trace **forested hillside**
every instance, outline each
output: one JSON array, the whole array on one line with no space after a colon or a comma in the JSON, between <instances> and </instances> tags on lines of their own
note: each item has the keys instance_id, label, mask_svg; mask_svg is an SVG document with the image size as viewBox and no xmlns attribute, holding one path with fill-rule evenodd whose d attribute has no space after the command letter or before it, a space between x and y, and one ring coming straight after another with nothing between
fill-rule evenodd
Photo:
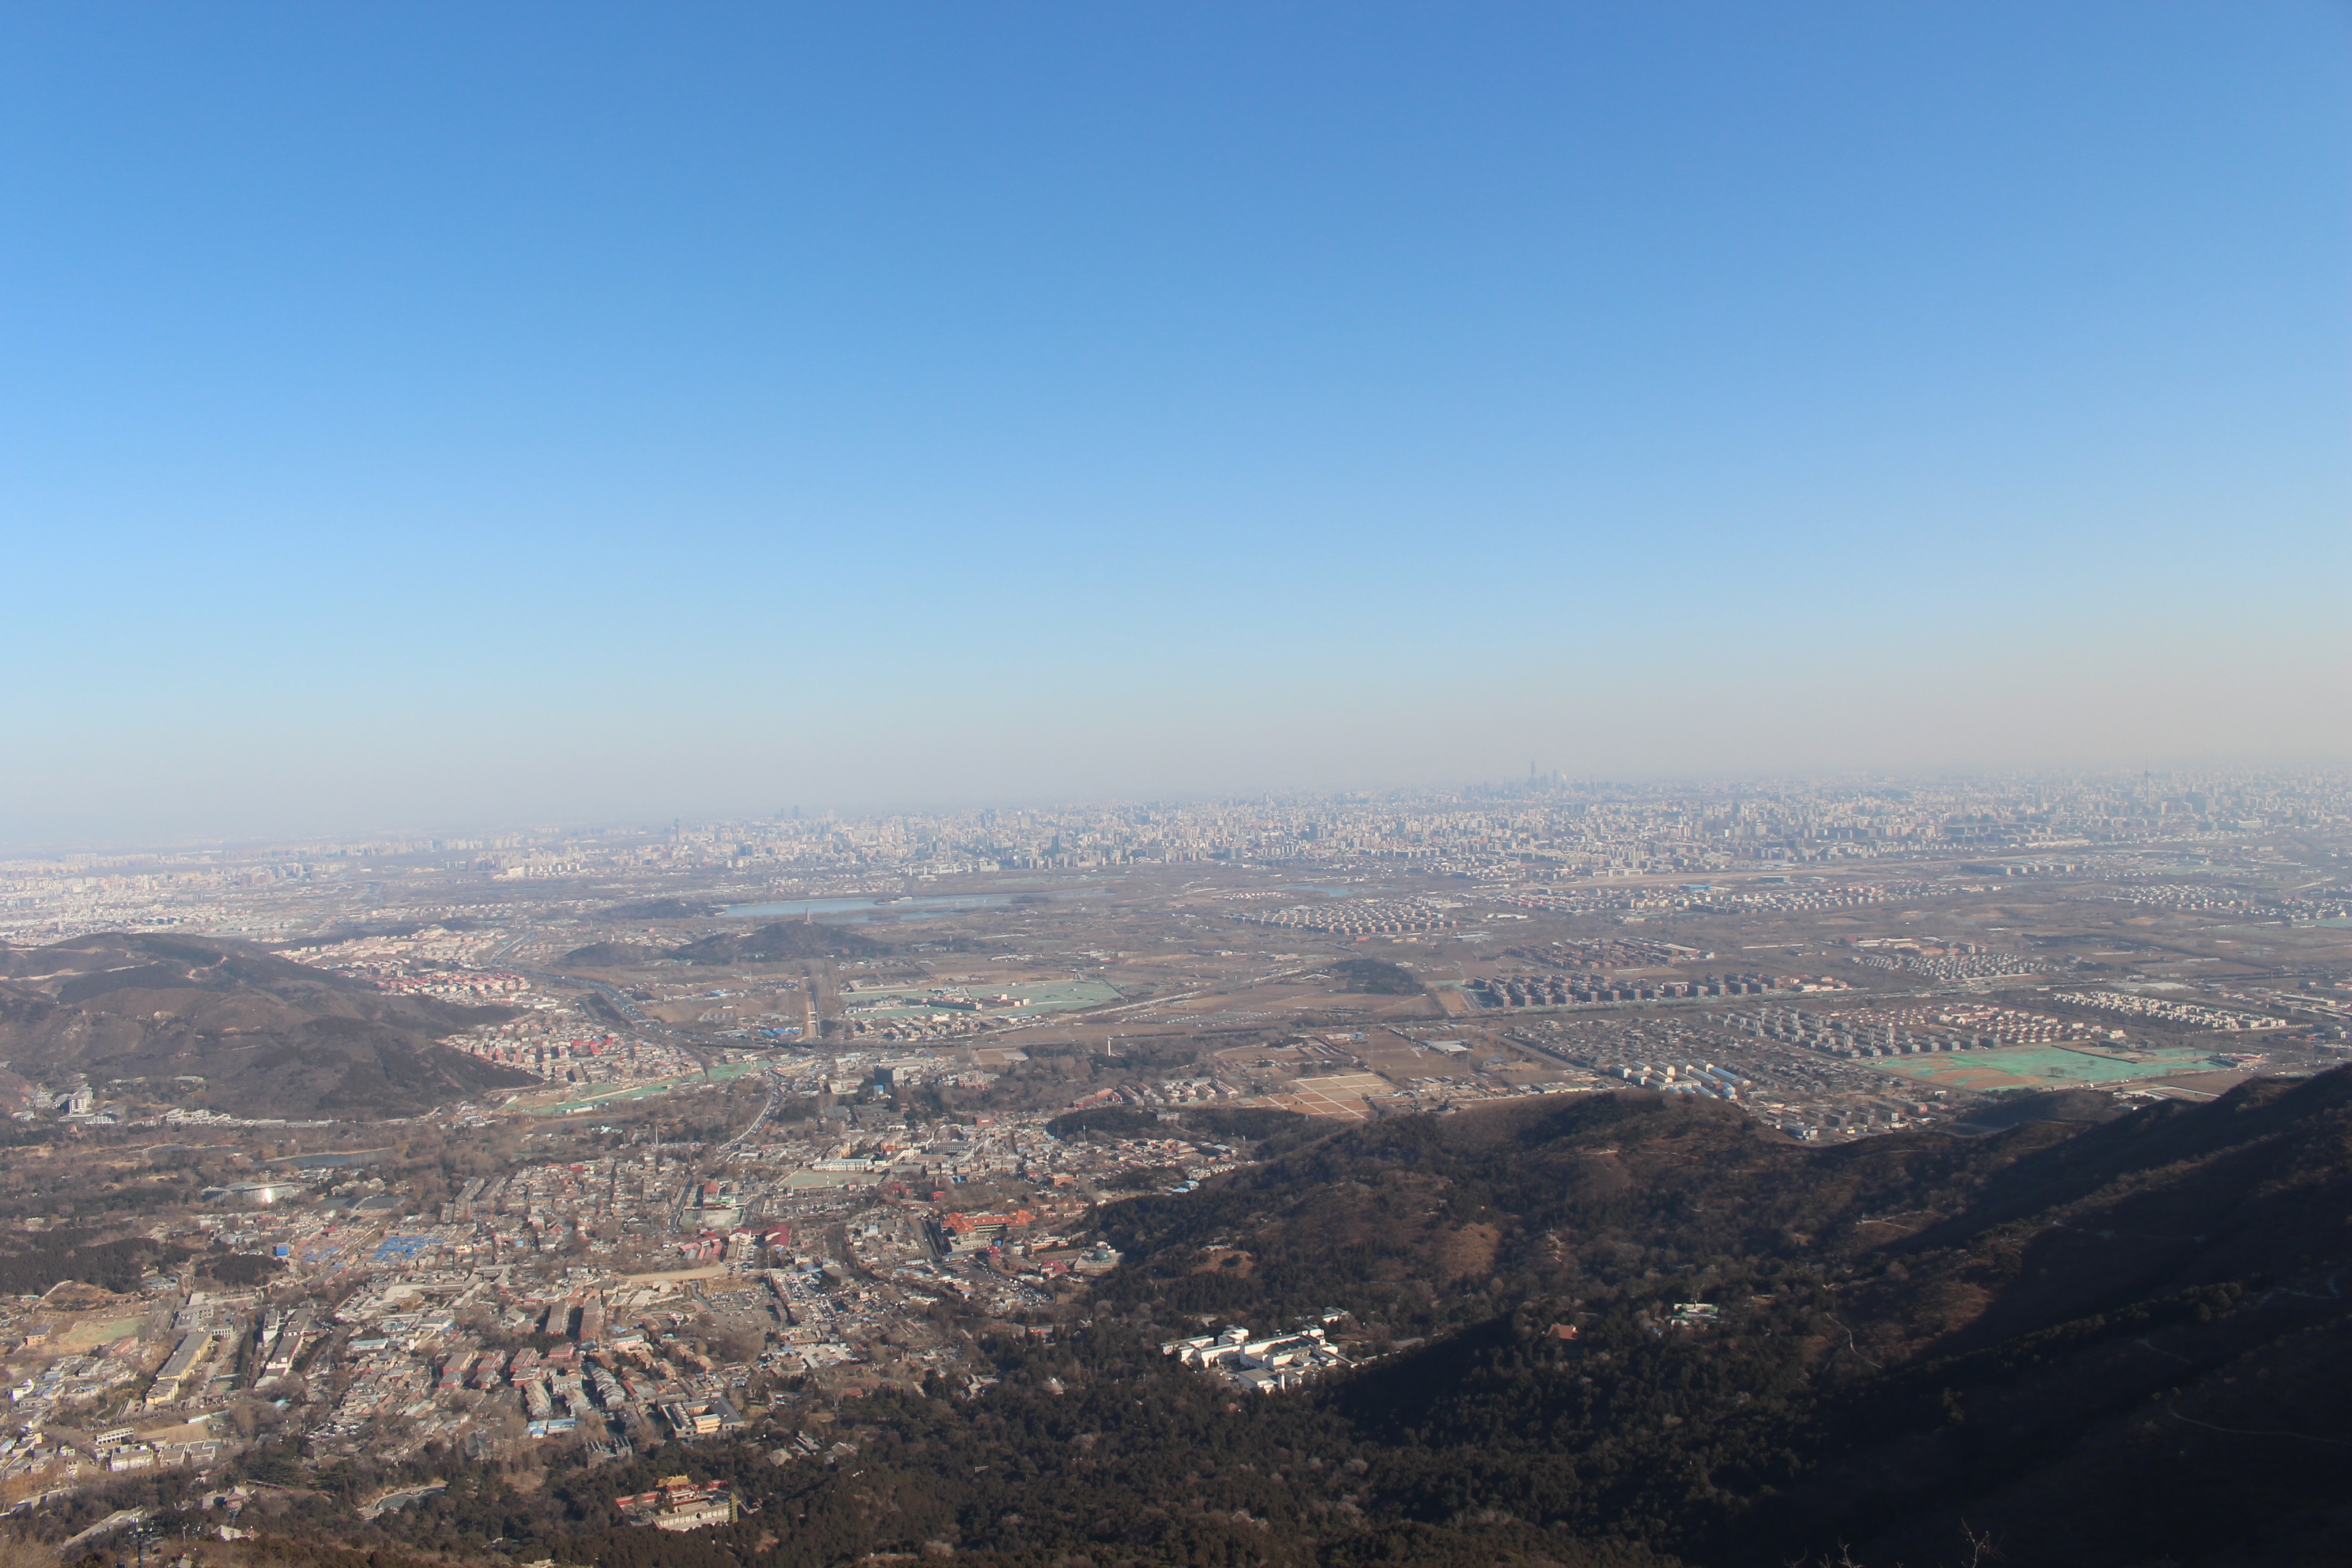
<instances>
[{"instance_id":1,"label":"forested hillside","mask_svg":"<svg viewBox=\"0 0 2352 1568\"><path fill-rule=\"evenodd\" d=\"M1703 1564L1746 1568L1851 1555L1863 1564L2061 1563L2089 1568L2347 1561L2352 1351L2343 1288L2352 1257L2352 1073L2252 1084L2211 1105L2161 1105L2102 1122L2030 1121L1975 1140L1922 1131L1820 1150L1759 1131L1729 1108L1636 1093L1386 1121L1325 1137L1177 1198L1141 1198L1108 1210L1106 1234L1130 1255L1076 1321L988 1338L1001 1382L803 1407L821 1452L775 1462L781 1437L666 1449L625 1466L559 1470L541 1483L470 1473L444 1496L358 1530L331 1495L287 1514L281 1535L337 1531L385 1551L504 1553L609 1568L812 1568L891 1553L992 1564ZM1343 1379L1295 1394L1246 1395L1160 1355L1159 1341L1213 1323L1275 1327L1312 1310L1377 1355ZM751 1510L737 1526L686 1537L615 1527L610 1500L676 1473L732 1479ZM327 1479L350 1492L382 1479L353 1471Z\"/></svg>"}]
</instances>

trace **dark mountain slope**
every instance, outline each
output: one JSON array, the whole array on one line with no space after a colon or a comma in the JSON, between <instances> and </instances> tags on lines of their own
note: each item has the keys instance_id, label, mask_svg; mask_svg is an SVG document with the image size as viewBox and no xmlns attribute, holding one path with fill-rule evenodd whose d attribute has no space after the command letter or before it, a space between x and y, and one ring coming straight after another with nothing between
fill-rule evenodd
<instances>
[{"instance_id":1,"label":"dark mountain slope","mask_svg":"<svg viewBox=\"0 0 2352 1568\"><path fill-rule=\"evenodd\" d=\"M2257 1083L2208 1106L2161 1105L2097 1126L1991 1173L1970 1207L1888 1249L1894 1258L1961 1251L1999 1257L2011 1282L1959 1342L1979 1344L2048 1320L2092 1311L2158 1291L2227 1280L2276 1282L2341 1263L2347 1250L2346 1215L2352 1212L2352 1074L2338 1071L2300 1083Z\"/></svg>"},{"instance_id":2,"label":"dark mountain slope","mask_svg":"<svg viewBox=\"0 0 2352 1568\"><path fill-rule=\"evenodd\" d=\"M1966 1134L2002 1131L2032 1121L2101 1122L2128 1112L2112 1095L2091 1089L2072 1089L2007 1094L1990 1098L1969 1111L1966 1120L1953 1125L1951 1131Z\"/></svg>"},{"instance_id":3,"label":"dark mountain slope","mask_svg":"<svg viewBox=\"0 0 2352 1568\"><path fill-rule=\"evenodd\" d=\"M1971 1201L1991 1173L2068 1138L2076 1128L2040 1121L1974 1142L1913 1133L1823 1149L1799 1144L1711 1100L1633 1090L1574 1100L1530 1100L1450 1115L1400 1118L1338 1134L1180 1199L1141 1199L1106 1213L1108 1236L1136 1261L1108 1287L1120 1300L1154 1300L1171 1311L1290 1313L1339 1305L1402 1331L1423 1332L1481 1316L1493 1291L1564 1289L1729 1260L1832 1260L1874 1249ZM1201 1268L1209 1253L1240 1248L1254 1260L1245 1284Z\"/></svg>"},{"instance_id":4,"label":"dark mountain slope","mask_svg":"<svg viewBox=\"0 0 2352 1568\"><path fill-rule=\"evenodd\" d=\"M2352 1562L2352 1073L2252 1084L2211 1105L2156 1107L2107 1122L2033 1121L1983 1138L1908 1133L1823 1150L1753 1131L1732 1108L1633 1093L1400 1120L1339 1132L1183 1196L1117 1205L1102 1223L1134 1258L1041 1338L1014 1324L983 1339L1002 1383L973 1398L942 1380L920 1395L883 1390L828 1411L858 1447L837 1465L769 1462L772 1438L671 1448L623 1465L563 1472L535 1495L486 1492L471 1514L418 1510L370 1528L468 1561L489 1541L595 1568L782 1568L939 1558L1013 1568L1092 1563L1457 1568L1680 1562L1721 1568L1852 1560L1871 1568L2210 1568ZM1158 1341L1218 1320L1276 1327L1297 1303L1345 1305L1390 1333L1431 1335L1318 1389L1249 1395L1156 1353ZM687 1542L610 1528L612 1495L646 1489L672 1467L731 1478L759 1511Z\"/></svg>"},{"instance_id":5,"label":"dark mountain slope","mask_svg":"<svg viewBox=\"0 0 2352 1568\"><path fill-rule=\"evenodd\" d=\"M1476 1513L1639 1538L1706 1562L1759 1563L1874 1541L1864 1560L1935 1561L1972 1528L1995 1530L2014 1562L2127 1563L2334 1542L2352 1437L2340 1414L2351 1394L2352 1074L2252 1086L2212 1106L2159 1106L2104 1124L2037 1122L1965 1142L1925 1132L1819 1151L1748 1132L1727 1109L1622 1094L1552 1111L1529 1106L1365 1127L1238 1177L1203 1203L1146 1199L1112 1212L1114 1234L1143 1256L1108 1286L1130 1311L1271 1323L1326 1298L1400 1328L1469 1327L1330 1390L1328 1405L1383 1450L1371 1476L1393 1509L1433 1524ZM1717 1324L1675 1326L1675 1300L1714 1302ZM2140 1496L2144 1475L2166 1476L2163 1496Z\"/></svg>"},{"instance_id":6,"label":"dark mountain slope","mask_svg":"<svg viewBox=\"0 0 2352 1568\"><path fill-rule=\"evenodd\" d=\"M434 1043L437 1036L509 1016L506 1009L465 1007L426 998L387 995L352 979L315 970L236 942L107 932L35 949L0 949L0 1058L28 1078L81 1071L95 1080L196 1076L205 1080L202 1104L236 1114L370 1118L410 1113L537 1080Z\"/></svg>"},{"instance_id":7,"label":"dark mountain slope","mask_svg":"<svg viewBox=\"0 0 2352 1568\"><path fill-rule=\"evenodd\" d=\"M1877 1311L1958 1276L1986 1273L1984 1310L1912 1363L1853 1392L1825 1425L1827 1464L1790 1502L1800 1510L1845 1511L1898 1553L1962 1514L2014 1540L2032 1540L2040 1561L2352 1562L2352 1075L2341 1070L2302 1083L2252 1083L2209 1106L2159 1106L2083 1134L2000 1173L1979 1207L1888 1250L1882 1275L1851 1293L1859 1311Z\"/></svg>"}]
</instances>

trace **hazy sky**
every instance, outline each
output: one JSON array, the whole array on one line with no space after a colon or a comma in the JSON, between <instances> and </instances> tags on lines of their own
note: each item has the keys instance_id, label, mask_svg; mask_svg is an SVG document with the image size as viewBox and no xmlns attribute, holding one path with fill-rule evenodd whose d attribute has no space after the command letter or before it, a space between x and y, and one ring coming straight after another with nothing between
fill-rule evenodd
<instances>
[{"instance_id":1,"label":"hazy sky","mask_svg":"<svg viewBox=\"0 0 2352 1568\"><path fill-rule=\"evenodd\" d=\"M0 12L0 517L6 552L0 840L352 828L961 798L1412 784L1525 773L1915 765L2344 753L2352 728L2347 438L2352 405L2352 19L2316 4L1419 5L12 5Z\"/></svg>"}]
</instances>

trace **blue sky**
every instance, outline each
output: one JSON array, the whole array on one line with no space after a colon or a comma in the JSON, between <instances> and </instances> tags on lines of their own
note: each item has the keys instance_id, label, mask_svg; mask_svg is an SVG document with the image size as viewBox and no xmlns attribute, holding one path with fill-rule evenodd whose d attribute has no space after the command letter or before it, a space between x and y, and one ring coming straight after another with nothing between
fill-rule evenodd
<instances>
[{"instance_id":1,"label":"blue sky","mask_svg":"<svg viewBox=\"0 0 2352 1568\"><path fill-rule=\"evenodd\" d=\"M10 565L0 839L291 831L968 799L1433 783L1519 772L2021 764L2342 752L2352 651L2344 639L2352 19L2323 4L1851 5L14 6L0 22L0 511Z\"/></svg>"}]
</instances>

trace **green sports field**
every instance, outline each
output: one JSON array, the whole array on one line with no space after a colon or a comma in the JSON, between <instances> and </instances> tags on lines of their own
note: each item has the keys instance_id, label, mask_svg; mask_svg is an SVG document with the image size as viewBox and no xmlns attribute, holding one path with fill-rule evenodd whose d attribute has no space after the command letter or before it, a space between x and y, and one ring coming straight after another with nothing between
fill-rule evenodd
<instances>
[{"instance_id":1,"label":"green sports field","mask_svg":"<svg viewBox=\"0 0 2352 1568\"><path fill-rule=\"evenodd\" d=\"M1959 1088L1982 1092L2090 1086L2210 1069L2208 1053L2183 1049L2135 1053L2149 1059L2130 1062L2102 1052L2042 1046L1890 1058L1871 1063L1878 1069L1940 1088Z\"/></svg>"},{"instance_id":2,"label":"green sports field","mask_svg":"<svg viewBox=\"0 0 2352 1568\"><path fill-rule=\"evenodd\" d=\"M1119 1000L1120 994L1113 986L1098 981L1075 980L996 985L978 983L965 988L970 994L990 996L1003 994L1029 1003L1014 1016L1030 1016L1044 1013L1093 1006ZM877 1005L856 1016L879 1021L912 1016L934 1017L947 1016L946 1010L927 1005L929 987L909 987L853 994L854 1002ZM1012 1014L1009 1009L990 1009L985 1016L1001 1018Z\"/></svg>"}]
</instances>

